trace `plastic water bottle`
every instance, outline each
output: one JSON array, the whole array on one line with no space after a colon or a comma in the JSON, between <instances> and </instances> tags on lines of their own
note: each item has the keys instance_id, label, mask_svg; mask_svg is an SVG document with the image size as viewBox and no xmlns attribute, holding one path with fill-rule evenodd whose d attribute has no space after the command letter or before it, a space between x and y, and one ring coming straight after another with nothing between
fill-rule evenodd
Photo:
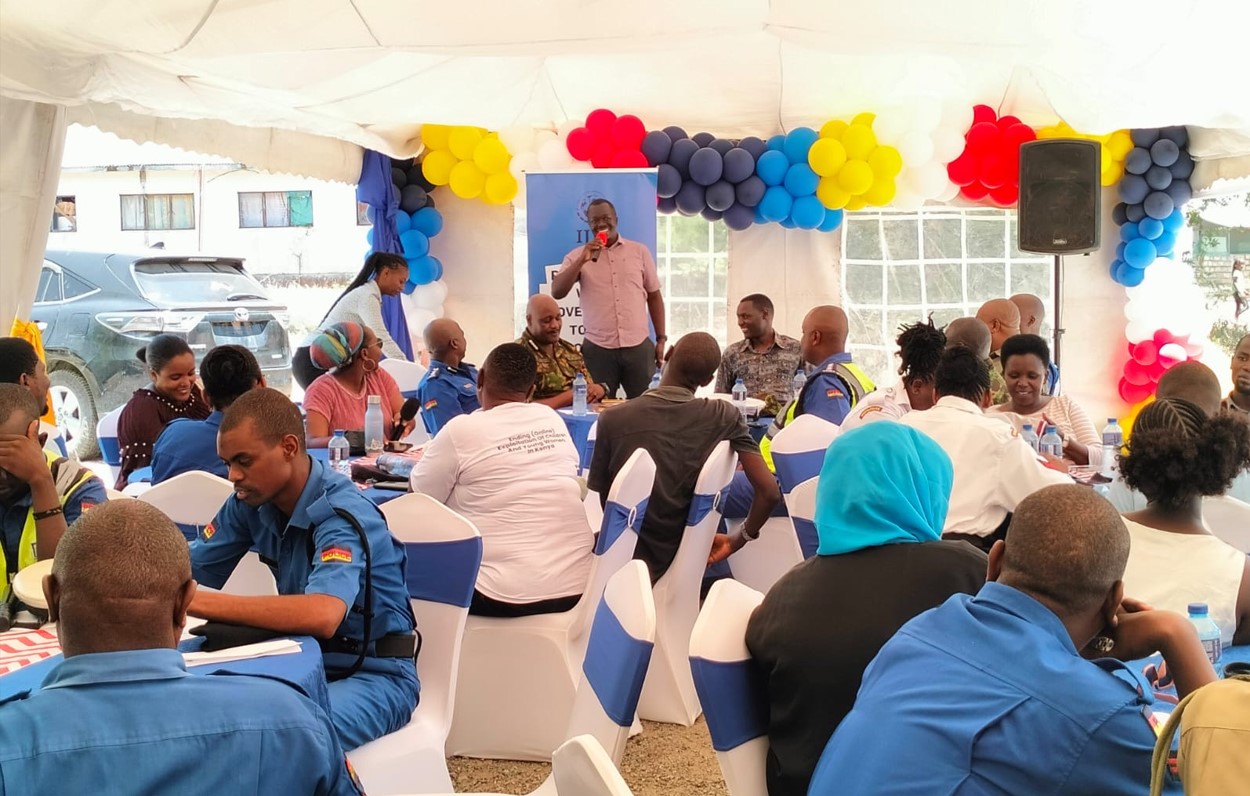
<instances>
[{"instance_id":1,"label":"plastic water bottle","mask_svg":"<svg viewBox=\"0 0 1250 796\"><path fill-rule=\"evenodd\" d=\"M577 416L583 416L587 414L588 387L584 374L578 371L573 382L573 396L572 413Z\"/></svg>"},{"instance_id":2,"label":"plastic water bottle","mask_svg":"<svg viewBox=\"0 0 1250 796\"><path fill-rule=\"evenodd\" d=\"M1102 431L1102 461L1100 467L1100 474L1110 478L1114 478L1117 470L1116 459L1123 443L1123 432L1115 418L1108 418L1108 423Z\"/></svg>"},{"instance_id":3,"label":"plastic water bottle","mask_svg":"<svg viewBox=\"0 0 1250 796\"><path fill-rule=\"evenodd\" d=\"M747 406L746 402L747 396L747 392L746 387L742 378L738 378L735 382L732 388L732 400L742 416L745 419L747 415Z\"/></svg>"},{"instance_id":4,"label":"plastic water bottle","mask_svg":"<svg viewBox=\"0 0 1250 796\"><path fill-rule=\"evenodd\" d=\"M365 417L365 428L366 450L369 455L375 455L382 452L385 442L384 422L380 402L380 395L369 395Z\"/></svg>"},{"instance_id":5,"label":"plastic water bottle","mask_svg":"<svg viewBox=\"0 0 1250 796\"><path fill-rule=\"evenodd\" d=\"M1039 451L1039 440L1031 423L1025 423L1023 427L1021 434L1022 439L1035 451Z\"/></svg>"},{"instance_id":6,"label":"plastic water bottle","mask_svg":"<svg viewBox=\"0 0 1250 796\"><path fill-rule=\"evenodd\" d=\"M661 381L661 374L658 369L653 375L649 385L649 389L653 390L660 387Z\"/></svg>"},{"instance_id":7,"label":"plastic water bottle","mask_svg":"<svg viewBox=\"0 0 1250 796\"><path fill-rule=\"evenodd\" d=\"M1195 627L1205 653L1213 666L1218 664L1222 655L1222 645L1220 627L1208 616L1208 605L1204 603L1189 603L1188 608L1188 617Z\"/></svg>"},{"instance_id":8,"label":"plastic water bottle","mask_svg":"<svg viewBox=\"0 0 1250 796\"><path fill-rule=\"evenodd\" d=\"M333 470L350 477L350 446L345 436L345 430L334 430L334 435L328 445L329 463Z\"/></svg>"},{"instance_id":9,"label":"plastic water bottle","mask_svg":"<svg viewBox=\"0 0 1250 796\"><path fill-rule=\"evenodd\" d=\"M418 460L416 457L395 453L383 453L377 459L376 463L379 468L395 476L409 477Z\"/></svg>"},{"instance_id":10,"label":"plastic water bottle","mask_svg":"<svg viewBox=\"0 0 1250 796\"><path fill-rule=\"evenodd\" d=\"M1053 425L1046 430L1039 442L1039 453L1046 454L1058 458L1062 458L1063 454L1063 441L1056 428Z\"/></svg>"},{"instance_id":11,"label":"plastic water bottle","mask_svg":"<svg viewBox=\"0 0 1250 796\"><path fill-rule=\"evenodd\" d=\"M792 380L792 400L797 400L806 384L807 378L804 368L800 367L796 372Z\"/></svg>"}]
</instances>

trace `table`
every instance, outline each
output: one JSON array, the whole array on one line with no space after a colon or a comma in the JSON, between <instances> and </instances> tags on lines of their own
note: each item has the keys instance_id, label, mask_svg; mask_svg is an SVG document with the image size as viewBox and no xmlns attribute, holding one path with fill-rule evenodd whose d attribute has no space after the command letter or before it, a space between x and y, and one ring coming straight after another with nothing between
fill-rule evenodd
<instances>
[{"instance_id":1,"label":"table","mask_svg":"<svg viewBox=\"0 0 1250 796\"><path fill-rule=\"evenodd\" d=\"M598 418L599 407L589 409L586 415L575 415L570 408L556 410L565 423L579 456L580 468L583 472L588 469L594 446L589 440L590 429L594 426Z\"/></svg>"},{"instance_id":2,"label":"table","mask_svg":"<svg viewBox=\"0 0 1250 796\"><path fill-rule=\"evenodd\" d=\"M1162 657L1157 654L1151 657L1128 662L1136 671L1141 672L1155 688L1156 696L1161 697L1165 703L1175 704L1177 695L1175 687L1168 678L1163 685L1159 683L1157 676L1158 667L1162 662ZM1236 661L1245 662L1250 662L1250 645L1239 645L1224 648L1220 662L1216 667L1217 674L1223 678L1223 669L1228 663Z\"/></svg>"},{"instance_id":3,"label":"table","mask_svg":"<svg viewBox=\"0 0 1250 796\"><path fill-rule=\"evenodd\" d=\"M405 492L396 490L377 489L376 487L369 487L361 490L361 494L377 506L406 494ZM324 463L328 463L329 459L328 449L324 448L308 449L309 455ZM352 457L352 461L366 457Z\"/></svg>"}]
</instances>

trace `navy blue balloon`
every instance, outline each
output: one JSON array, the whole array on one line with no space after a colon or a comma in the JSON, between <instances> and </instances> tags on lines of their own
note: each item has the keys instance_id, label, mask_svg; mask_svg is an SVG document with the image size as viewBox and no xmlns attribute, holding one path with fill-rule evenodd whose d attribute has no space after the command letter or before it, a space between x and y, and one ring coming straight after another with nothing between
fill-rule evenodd
<instances>
[{"instance_id":1,"label":"navy blue balloon","mask_svg":"<svg viewBox=\"0 0 1250 796\"><path fill-rule=\"evenodd\" d=\"M1135 268L1125 263L1119 263L1115 268L1113 279L1126 287L1134 287L1140 285L1144 278L1144 269Z\"/></svg>"},{"instance_id":2,"label":"navy blue balloon","mask_svg":"<svg viewBox=\"0 0 1250 796\"><path fill-rule=\"evenodd\" d=\"M704 186L690 180L686 180L675 197L678 210L685 215L696 215L706 207Z\"/></svg>"},{"instance_id":3,"label":"navy blue balloon","mask_svg":"<svg viewBox=\"0 0 1250 796\"><path fill-rule=\"evenodd\" d=\"M713 222L722 220L723 212L714 210L708 207L701 211L699 215L708 221Z\"/></svg>"},{"instance_id":4,"label":"navy blue balloon","mask_svg":"<svg viewBox=\"0 0 1250 796\"><path fill-rule=\"evenodd\" d=\"M734 148L733 142L726 139L716 138L707 147L716 151L723 156L729 151Z\"/></svg>"},{"instance_id":5,"label":"navy blue balloon","mask_svg":"<svg viewBox=\"0 0 1250 796\"><path fill-rule=\"evenodd\" d=\"M779 186L783 183L790 165L789 161L784 153L776 150L771 150L760 157L756 165L756 174L769 186Z\"/></svg>"},{"instance_id":6,"label":"navy blue balloon","mask_svg":"<svg viewBox=\"0 0 1250 796\"><path fill-rule=\"evenodd\" d=\"M656 130L647 133L642 142L641 149L643 155L647 158L650 165L655 166L668 161L673 142L664 131Z\"/></svg>"},{"instance_id":7,"label":"navy blue balloon","mask_svg":"<svg viewBox=\"0 0 1250 796\"><path fill-rule=\"evenodd\" d=\"M425 207L428 202L428 195L426 191L418 185L407 185L400 191L399 208L410 214L415 213Z\"/></svg>"},{"instance_id":8,"label":"navy blue balloon","mask_svg":"<svg viewBox=\"0 0 1250 796\"><path fill-rule=\"evenodd\" d=\"M401 189L407 185L407 173L404 169L396 167L392 167L392 181L397 189Z\"/></svg>"},{"instance_id":9,"label":"navy blue balloon","mask_svg":"<svg viewBox=\"0 0 1250 796\"><path fill-rule=\"evenodd\" d=\"M1188 140L1187 128L1184 126L1171 126L1162 128L1160 132L1161 137L1170 140L1182 148L1187 146Z\"/></svg>"},{"instance_id":10,"label":"navy blue balloon","mask_svg":"<svg viewBox=\"0 0 1250 796\"><path fill-rule=\"evenodd\" d=\"M433 190L433 188L427 189L427 199L425 207L430 208L435 208L436 206L435 197L429 192Z\"/></svg>"},{"instance_id":11,"label":"navy blue balloon","mask_svg":"<svg viewBox=\"0 0 1250 796\"><path fill-rule=\"evenodd\" d=\"M1148 148L1154 144L1160 137L1160 131L1156 128L1140 128L1130 130L1130 136L1132 141L1135 146Z\"/></svg>"},{"instance_id":12,"label":"navy blue balloon","mask_svg":"<svg viewBox=\"0 0 1250 796\"><path fill-rule=\"evenodd\" d=\"M1173 213L1163 220L1165 231L1174 233L1180 230L1185 225L1185 220L1183 212L1178 207Z\"/></svg>"},{"instance_id":13,"label":"navy blue balloon","mask_svg":"<svg viewBox=\"0 0 1250 796\"><path fill-rule=\"evenodd\" d=\"M412 228L412 216L400 209L396 211L395 218L396 230L397 234L401 234Z\"/></svg>"},{"instance_id":14,"label":"navy blue balloon","mask_svg":"<svg viewBox=\"0 0 1250 796\"><path fill-rule=\"evenodd\" d=\"M412 228L417 230L429 237L434 237L442 231L444 223L441 213L428 204L412 216Z\"/></svg>"},{"instance_id":15,"label":"navy blue balloon","mask_svg":"<svg viewBox=\"0 0 1250 796\"><path fill-rule=\"evenodd\" d=\"M1185 150L1181 150L1177 160L1169 169L1175 179L1188 179L1192 174L1194 167L1194 162L1191 155Z\"/></svg>"},{"instance_id":16,"label":"navy blue balloon","mask_svg":"<svg viewBox=\"0 0 1250 796\"><path fill-rule=\"evenodd\" d=\"M1153 241L1157 239L1163 234L1164 230L1163 222L1158 219L1147 217L1138 223L1138 229L1142 238Z\"/></svg>"},{"instance_id":17,"label":"navy blue balloon","mask_svg":"<svg viewBox=\"0 0 1250 796\"><path fill-rule=\"evenodd\" d=\"M424 175L420 165L415 165L407 170L407 184L419 186L428 193L433 191L435 187Z\"/></svg>"},{"instance_id":18,"label":"navy blue balloon","mask_svg":"<svg viewBox=\"0 0 1250 796\"><path fill-rule=\"evenodd\" d=\"M658 166L657 194L662 199L674 198L681 187L683 181L681 173L672 165L665 163Z\"/></svg>"},{"instance_id":19,"label":"navy blue balloon","mask_svg":"<svg viewBox=\"0 0 1250 796\"><path fill-rule=\"evenodd\" d=\"M1169 257L1173 255L1176 243L1176 235L1174 232L1164 231L1157 240L1154 241L1158 255L1162 257Z\"/></svg>"},{"instance_id":20,"label":"navy blue balloon","mask_svg":"<svg viewBox=\"0 0 1250 796\"><path fill-rule=\"evenodd\" d=\"M672 214L677 212L677 207L675 197L663 197L665 198L660 198L657 204L657 211L666 214Z\"/></svg>"},{"instance_id":21,"label":"navy blue balloon","mask_svg":"<svg viewBox=\"0 0 1250 796\"><path fill-rule=\"evenodd\" d=\"M783 184L786 190L793 196L797 198L814 194L820 179L806 162L791 165L787 171Z\"/></svg>"},{"instance_id":22,"label":"navy blue balloon","mask_svg":"<svg viewBox=\"0 0 1250 796\"><path fill-rule=\"evenodd\" d=\"M1166 167L1173 165L1179 157L1180 150L1176 143L1167 138L1161 138L1151 146L1150 151L1151 158L1156 165Z\"/></svg>"},{"instance_id":23,"label":"navy blue balloon","mask_svg":"<svg viewBox=\"0 0 1250 796\"><path fill-rule=\"evenodd\" d=\"M736 203L725 210L723 216L723 222L731 229L739 231L745 230L755 223L755 208Z\"/></svg>"},{"instance_id":24,"label":"navy blue balloon","mask_svg":"<svg viewBox=\"0 0 1250 796\"><path fill-rule=\"evenodd\" d=\"M418 230L410 229L399 236L405 257L410 258L420 258L428 255L429 249L429 240L427 236ZM417 283L424 284L422 281Z\"/></svg>"},{"instance_id":25,"label":"navy blue balloon","mask_svg":"<svg viewBox=\"0 0 1250 796\"><path fill-rule=\"evenodd\" d=\"M705 200L709 209L719 212L723 212L736 202L735 187L727 181L721 180L707 187L705 194Z\"/></svg>"},{"instance_id":26,"label":"navy blue balloon","mask_svg":"<svg viewBox=\"0 0 1250 796\"><path fill-rule=\"evenodd\" d=\"M1120 236L1122 241L1126 243L1141 237L1139 227L1137 223L1129 223L1120 227Z\"/></svg>"},{"instance_id":27,"label":"navy blue balloon","mask_svg":"<svg viewBox=\"0 0 1250 796\"><path fill-rule=\"evenodd\" d=\"M1192 197L1192 190L1188 180L1182 179L1175 179L1164 191L1172 198L1174 205L1178 207L1187 203Z\"/></svg>"},{"instance_id":28,"label":"navy blue balloon","mask_svg":"<svg viewBox=\"0 0 1250 796\"><path fill-rule=\"evenodd\" d=\"M767 144L760 138L751 136L741 139L738 143L738 147L742 148L750 153L753 159L757 160L768 148Z\"/></svg>"},{"instance_id":29,"label":"navy blue balloon","mask_svg":"<svg viewBox=\"0 0 1250 796\"><path fill-rule=\"evenodd\" d=\"M691 180L703 186L709 186L720 180L723 172L723 157L715 150L706 146L693 154L689 163L689 175Z\"/></svg>"},{"instance_id":30,"label":"navy blue balloon","mask_svg":"<svg viewBox=\"0 0 1250 796\"><path fill-rule=\"evenodd\" d=\"M684 179L689 178L689 163L694 154L699 150L699 146L691 139L685 138L674 141L668 160L669 164L675 167Z\"/></svg>"},{"instance_id":31,"label":"navy blue balloon","mask_svg":"<svg viewBox=\"0 0 1250 796\"><path fill-rule=\"evenodd\" d=\"M789 217L793 204L793 197L779 184L768 188L758 206L761 214L767 221L780 222Z\"/></svg>"},{"instance_id":32,"label":"navy blue balloon","mask_svg":"<svg viewBox=\"0 0 1250 796\"><path fill-rule=\"evenodd\" d=\"M756 159L745 148L735 147L724 153L723 179L735 184L739 183L751 176L754 172Z\"/></svg>"},{"instance_id":33,"label":"navy blue balloon","mask_svg":"<svg viewBox=\"0 0 1250 796\"><path fill-rule=\"evenodd\" d=\"M1128 204L1142 203L1146 197L1151 191L1143 176L1127 173L1121 179L1119 186L1119 193L1121 200Z\"/></svg>"},{"instance_id":34,"label":"navy blue balloon","mask_svg":"<svg viewBox=\"0 0 1250 796\"><path fill-rule=\"evenodd\" d=\"M822 232L831 232L839 228L844 218L844 211L840 209L836 210L830 210L826 209L824 220L817 229Z\"/></svg>"},{"instance_id":35,"label":"navy blue balloon","mask_svg":"<svg viewBox=\"0 0 1250 796\"><path fill-rule=\"evenodd\" d=\"M702 148L710 145L715 138L713 134L709 132L699 132L692 136L691 135L692 140Z\"/></svg>"},{"instance_id":36,"label":"navy blue balloon","mask_svg":"<svg viewBox=\"0 0 1250 796\"><path fill-rule=\"evenodd\" d=\"M819 136L818 132L808 127L798 127L788 132L785 137L783 145L783 151L791 164L807 163L808 152Z\"/></svg>"},{"instance_id":37,"label":"navy blue balloon","mask_svg":"<svg viewBox=\"0 0 1250 796\"><path fill-rule=\"evenodd\" d=\"M1174 210L1175 204L1171 197L1167 193L1157 191L1149 194L1143 202L1143 206L1147 216L1161 220L1168 217Z\"/></svg>"},{"instance_id":38,"label":"navy blue balloon","mask_svg":"<svg viewBox=\"0 0 1250 796\"><path fill-rule=\"evenodd\" d=\"M780 134L769 137L766 143L767 150L777 151L781 151L785 141L785 136Z\"/></svg>"},{"instance_id":39,"label":"navy blue balloon","mask_svg":"<svg viewBox=\"0 0 1250 796\"><path fill-rule=\"evenodd\" d=\"M1124 261L1132 267L1142 269L1150 265L1158 256L1155 244L1151 241L1139 237L1126 244Z\"/></svg>"},{"instance_id":40,"label":"navy blue balloon","mask_svg":"<svg viewBox=\"0 0 1250 796\"><path fill-rule=\"evenodd\" d=\"M1127 222L1126 206L1123 202L1119 202L1114 205L1112 212L1112 220L1117 226L1122 225Z\"/></svg>"},{"instance_id":41,"label":"navy blue balloon","mask_svg":"<svg viewBox=\"0 0 1250 796\"><path fill-rule=\"evenodd\" d=\"M1127 243L1121 242L1116 246L1115 253L1115 258L1119 260L1123 260L1124 250Z\"/></svg>"},{"instance_id":42,"label":"navy blue balloon","mask_svg":"<svg viewBox=\"0 0 1250 796\"><path fill-rule=\"evenodd\" d=\"M663 129L663 132L668 135L672 142L675 143L679 140L689 138L689 137L685 130L678 126L668 126Z\"/></svg>"},{"instance_id":43,"label":"navy blue balloon","mask_svg":"<svg viewBox=\"0 0 1250 796\"><path fill-rule=\"evenodd\" d=\"M1164 190L1172 183L1173 178L1169 169L1164 166L1158 165L1153 165L1144 175L1145 180L1152 190Z\"/></svg>"},{"instance_id":44,"label":"navy blue balloon","mask_svg":"<svg viewBox=\"0 0 1250 796\"><path fill-rule=\"evenodd\" d=\"M1135 204L1126 205L1126 218L1128 222L1134 224L1146 217L1144 209L1140 202Z\"/></svg>"},{"instance_id":45,"label":"navy blue balloon","mask_svg":"<svg viewBox=\"0 0 1250 796\"><path fill-rule=\"evenodd\" d=\"M825 212L825 206L813 195L799 197L794 201L791 212L791 218L799 229L816 229L824 222Z\"/></svg>"},{"instance_id":46,"label":"navy blue balloon","mask_svg":"<svg viewBox=\"0 0 1250 796\"><path fill-rule=\"evenodd\" d=\"M1141 147L1134 147L1127 155L1124 161L1124 168L1127 173L1131 174L1140 175L1145 174L1152 164L1152 160L1148 149Z\"/></svg>"},{"instance_id":47,"label":"navy blue balloon","mask_svg":"<svg viewBox=\"0 0 1250 796\"><path fill-rule=\"evenodd\" d=\"M768 186L758 175L752 175L737 185L735 189L737 203L749 208L755 208L761 200Z\"/></svg>"}]
</instances>

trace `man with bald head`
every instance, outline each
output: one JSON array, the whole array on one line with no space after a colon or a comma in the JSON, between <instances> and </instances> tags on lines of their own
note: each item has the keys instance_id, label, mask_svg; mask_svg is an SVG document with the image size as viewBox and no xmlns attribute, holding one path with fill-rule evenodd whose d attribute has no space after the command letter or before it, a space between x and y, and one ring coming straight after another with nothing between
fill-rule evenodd
<instances>
[{"instance_id":1,"label":"man with bald head","mask_svg":"<svg viewBox=\"0 0 1250 796\"><path fill-rule=\"evenodd\" d=\"M992 386L992 404L997 405L1005 403L1009 400L999 358L999 352L1005 339L1020 333L1021 321L1021 314L1017 305L1008 299L994 299L984 303L978 310L975 316L990 329L991 339L990 368L992 373L998 373L999 377Z\"/></svg>"},{"instance_id":2,"label":"man with bald head","mask_svg":"<svg viewBox=\"0 0 1250 796\"><path fill-rule=\"evenodd\" d=\"M177 790L200 793L259 793L359 794L327 714L307 696L275 679L243 676L191 676L177 647L196 588L184 536L160 510L139 500L111 501L82 516L64 535L43 589L65 658L36 690L22 693L0 705L0 782L9 793L156 793Z\"/></svg>"},{"instance_id":3,"label":"man with bald head","mask_svg":"<svg viewBox=\"0 0 1250 796\"><path fill-rule=\"evenodd\" d=\"M682 539L698 475L711 452L723 440L728 440L755 492L744 526L732 535L717 534L708 563L721 560L759 534L760 528L780 499L779 486L765 464L741 414L732 403L717 399L695 398L695 391L713 381L722 354L714 338L704 332L686 334L673 347L659 387L623 404L605 409L599 417L596 443L588 477L589 486L605 500L613 480L635 450L646 449L656 464L656 476L637 544L635 557L646 562L655 583L671 565Z\"/></svg>"},{"instance_id":4,"label":"man with bald head","mask_svg":"<svg viewBox=\"0 0 1250 796\"><path fill-rule=\"evenodd\" d=\"M433 437L452 417L473 412L481 407L477 389L478 375L476 367L463 361L467 345L465 335L459 324L449 318L440 318L429 323L424 331L424 340L431 357L429 368L418 385L417 396L421 405L421 416L427 432Z\"/></svg>"},{"instance_id":5,"label":"man with bald head","mask_svg":"<svg viewBox=\"0 0 1250 796\"><path fill-rule=\"evenodd\" d=\"M1161 652L1181 697L1216 679L1192 624L1180 614L1146 609L1125 599L1123 578L1131 537L1116 510L1093 490L1078 484L1045 487L1019 504L1005 539L990 550L986 585L974 596L958 594L903 626L883 648L865 672L854 707L828 743L808 792L905 795L999 793L1143 794L1149 789L1155 734L1150 723L1153 689L1134 667L1121 663ZM912 749L906 766L900 766L897 749Z\"/></svg>"},{"instance_id":6,"label":"man with bald head","mask_svg":"<svg viewBox=\"0 0 1250 796\"><path fill-rule=\"evenodd\" d=\"M1006 402L1007 390L1004 376L997 362L991 358L992 339L989 327L977 317L963 317L951 321L946 328L947 348L963 346L974 352L987 366L990 376L990 394L992 403ZM997 400L1002 396L1002 401Z\"/></svg>"},{"instance_id":7,"label":"man with bald head","mask_svg":"<svg viewBox=\"0 0 1250 796\"><path fill-rule=\"evenodd\" d=\"M1020 313L1020 334L1041 335L1040 329L1045 318L1045 305L1041 298L1033 294L1025 293L1019 293L1011 296L1009 300L1017 307ZM1059 367L1053 361L1049 363L1047 376L1043 388L1043 393L1049 395L1059 395Z\"/></svg>"},{"instance_id":8,"label":"man with bald head","mask_svg":"<svg viewBox=\"0 0 1250 796\"><path fill-rule=\"evenodd\" d=\"M587 381L587 398L590 403L602 400L607 393L606 385L596 383L587 368L583 357L578 347L561 339L562 321L560 306L550 295L540 293L530 297L526 310L526 329L516 342L529 350L538 365L532 401L557 409L569 406L573 403L573 382L577 373L582 373Z\"/></svg>"}]
</instances>

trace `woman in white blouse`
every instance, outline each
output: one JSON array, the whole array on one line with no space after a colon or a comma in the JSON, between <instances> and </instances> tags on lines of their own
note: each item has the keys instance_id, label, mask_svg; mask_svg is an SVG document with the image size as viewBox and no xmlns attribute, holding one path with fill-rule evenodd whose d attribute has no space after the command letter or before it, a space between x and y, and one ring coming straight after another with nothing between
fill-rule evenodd
<instances>
[{"instance_id":1,"label":"woman in white blouse","mask_svg":"<svg viewBox=\"0 0 1250 796\"><path fill-rule=\"evenodd\" d=\"M382 295L399 296L410 274L407 260L400 254L373 252L365 261L361 270L336 301L317 327L294 353L291 361L294 379L305 389L323 372L313 367L309 355L309 346L320 330L333 324L347 321L357 323L374 330L382 346L382 353L389 358L408 359L403 351L388 333L382 315Z\"/></svg>"},{"instance_id":2,"label":"woman in white blouse","mask_svg":"<svg viewBox=\"0 0 1250 796\"><path fill-rule=\"evenodd\" d=\"M1100 464L1102 459L1101 436L1082 408L1067 395L1051 396L1042 394L1050 363L1049 345L1038 335L1022 334L1009 337L1000 348L1000 360L1009 398L1008 403L988 408L987 413L1012 413L1019 416L1021 423L1031 423L1041 436L1044 426L1056 426L1064 442L1064 457L1079 465Z\"/></svg>"}]
</instances>

